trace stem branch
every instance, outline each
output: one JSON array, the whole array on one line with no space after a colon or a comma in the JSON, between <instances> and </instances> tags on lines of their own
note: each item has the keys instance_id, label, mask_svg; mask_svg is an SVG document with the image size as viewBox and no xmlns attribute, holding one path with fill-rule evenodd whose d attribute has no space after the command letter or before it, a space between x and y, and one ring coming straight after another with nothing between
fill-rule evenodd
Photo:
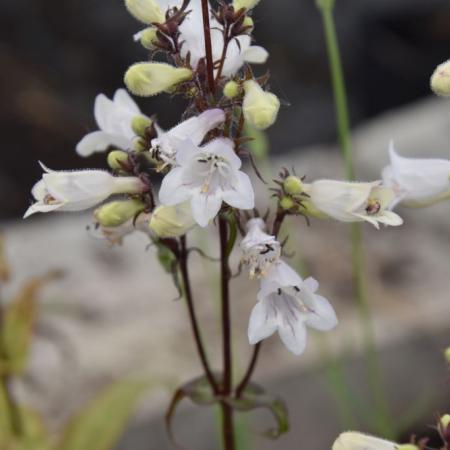
<instances>
[{"instance_id":1,"label":"stem branch","mask_svg":"<svg viewBox=\"0 0 450 450\"><path fill-rule=\"evenodd\" d=\"M209 16L209 7L208 0L201 0L202 6L202 12L204 33L205 47L206 62L208 83L211 94L214 94L215 90L214 70L212 50L211 35L210 21Z\"/></svg>"}]
</instances>

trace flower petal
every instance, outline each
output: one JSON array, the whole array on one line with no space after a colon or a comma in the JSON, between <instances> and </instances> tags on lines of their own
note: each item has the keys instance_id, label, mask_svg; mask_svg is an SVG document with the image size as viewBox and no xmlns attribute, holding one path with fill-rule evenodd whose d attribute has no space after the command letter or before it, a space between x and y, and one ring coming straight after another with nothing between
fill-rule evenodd
<instances>
[{"instance_id":1,"label":"flower petal","mask_svg":"<svg viewBox=\"0 0 450 450\"><path fill-rule=\"evenodd\" d=\"M330 303L326 298L315 294L311 294L314 295L314 312L309 313L305 323L309 326L317 330L324 331L328 331L334 328L338 323L336 315L334 310Z\"/></svg>"},{"instance_id":2,"label":"flower petal","mask_svg":"<svg viewBox=\"0 0 450 450\"><path fill-rule=\"evenodd\" d=\"M95 131L84 136L82 140L78 143L76 147L76 151L79 155L83 157L87 157L91 155L96 152L101 152L106 150L109 146L114 145L125 150L131 146L132 142L125 137L118 135L109 134L102 131Z\"/></svg>"},{"instance_id":3,"label":"flower petal","mask_svg":"<svg viewBox=\"0 0 450 450\"><path fill-rule=\"evenodd\" d=\"M393 442L388 441L372 436L361 433L355 432L343 432L333 444L332 450L396 450L399 446Z\"/></svg>"},{"instance_id":4,"label":"flower petal","mask_svg":"<svg viewBox=\"0 0 450 450\"><path fill-rule=\"evenodd\" d=\"M114 103L103 94L98 94L95 100L94 109L94 113L95 119L99 128L103 131L107 132L111 131L110 126L111 115L113 114L114 108Z\"/></svg>"},{"instance_id":5,"label":"flower petal","mask_svg":"<svg viewBox=\"0 0 450 450\"><path fill-rule=\"evenodd\" d=\"M302 319L297 314L297 320L292 320L292 319L288 322L284 322L278 326L279 335L281 339L284 344L290 351L296 355L302 354L305 349L306 345L307 337L307 333L305 325Z\"/></svg>"},{"instance_id":6,"label":"flower petal","mask_svg":"<svg viewBox=\"0 0 450 450\"><path fill-rule=\"evenodd\" d=\"M234 150L234 143L231 139L225 138L218 138L209 142L201 148L206 153L210 153L224 158L231 166L235 170L241 169L242 161L236 154Z\"/></svg>"},{"instance_id":7,"label":"flower petal","mask_svg":"<svg viewBox=\"0 0 450 450\"><path fill-rule=\"evenodd\" d=\"M276 312L270 306L269 302L259 301L254 307L251 313L248 328L248 336L249 342L253 345L270 336L277 330Z\"/></svg>"},{"instance_id":8,"label":"flower petal","mask_svg":"<svg viewBox=\"0 0 450 450\"><path fill-rule=\"evenodd\" d=\"M202 227L206 227L209 223L218 213L221 207L222 201L222 197L220 191L216 191L211 193L203 193L199 192L194 194L191 199L191 203L192 213L194 218L198 224Z\"/></svg>"},{"instance_id":9,"label":"flower petal","mask_svg":"<svg viewBox=\"0 0 450 450\"><path fill-rule=\"evenodd\" d=\"M179 167L175 167L163 178L160 189L159 194L159 199L162 204L167 205L175 205L183 202L189 199L190 195L189 190L184 187L184 178L183 180L184 173L183 169Z\"/></svg>"},{"instance_id":10,"label":"flower petal","mask_svg":"<svg viewBox=\"0 0 450 450\"><path fill-rule=\"evenodd\" d=\"M243 57L244 61L253 64L263 64L267 61L269 54L267 50L260 46L251 46L244 50L243 53Z\"/></svg>"},{"instance_id":11,"label":"flower petal","mask_svg":"<svg viewBox=\"0 0 450 450\"><path fill-rule=\"evenodd\" d=\"M223 193L223 200L231 206L240 209L248 210L254 208L255 198L253 187L249 178L248 175L241 171L238 171L236 174L237 183L232 186L234 190L228 190Z\"/></svg>"},{"instance_id":12,"label":"flower petal","mask_svg":"<svg viewBox=\"0 0 450 450\"><path fill-rule=\"evenodd\" d=\"M126 109L128 113L133 114L140 115L141 113L139 108L136 103L125 89L121 88L122 89L117 89L114 95L114 102L116 107L120 107Z\"/></svg>"}]
</instances>

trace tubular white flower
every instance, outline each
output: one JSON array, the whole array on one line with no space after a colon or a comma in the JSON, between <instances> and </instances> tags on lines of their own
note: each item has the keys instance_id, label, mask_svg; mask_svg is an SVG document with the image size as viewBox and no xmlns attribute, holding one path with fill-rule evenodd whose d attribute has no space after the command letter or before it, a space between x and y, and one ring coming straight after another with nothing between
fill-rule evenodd
<instances>
[{"instance_id":1,"label":"tubular white flower","mask_svg":"<svg viewBox=\"0 0 450 450\"><path fill-rule=\"evenodd\" d=\"M242 262L250 268L250 278L264 278L275 263L279 261L281 254L281 246L275 237L264 232L265 224L261 218L255 218L248 221L246 225L247 230L247 234L240 244L240 247L243 253Z\"/></svg>"},{"instance_id":2,"label":"tubular white flower","mask_svg":"<svg viewBox=\"0 0 450 450\"><path fill-rule=\"evenodd\" d=\"M255 344L270 336L277 330L282 341L289 350L299 356L305 349L307 336L306 326L322 331L329 331L337 325L337 320L334 310L327 299L315 293L319 286L317 280L310 278L304 280L285 262L279 260L261 281L261 286L257 296L258 302L253 309L250 318L248 332L248 337L251 344Z\"/></svg>"},{"instance_id":3,"label":"tubular white flower","mask_svg":"<svg viewBox=\"0 0 450 450\"><path fill-rule=\"evenodd\" d=\"M357 432L343 432L336 440L333 445L332 450L419 450L417 446L413 444L406 444L402 445L376 437Z\"/></svg>"},{"instance_id":4,"label":"tubular white flower","mask_svg":"<svg viewBox=\"0 0 450 450\"><path fill-rule=\"evenodd\" d=\"M132 194L142 192L145 187L140 179L135 177L115 177L106 171L98 170L66 171L52 171L40 163L45 173L40 181L36 183L32 190L32 194L36 201L25 213L24 218L38 212L48 212L57 210L64 211L79 211L88 209L100 203L112 195L124 193Z\"/></svg>"},{"instance_id":5,"label":"tubular white flower","mask_svg":"<svg viewBox=\"0 0 450 450\"><path fill-rule=\"evenodd\" d=\"M152 231L161 238L168 238L182 236L192 229L197 224L192 215L190 204L188 201L184 203L172 206L166 206L162 205L158 207L153 211L151 220L149 226Z\"/></svg>"},{"instance_id":6,"label":"tubular white flower","mask_svg":"<svg viewBox=\"0 0 450 450\"><path fill-rule=\"evenodd\" d=\"M126 7L130 13L134 17L138 20L146 24L157 23L163 23L165 20L165 16L162 9L159 4L158 0L125 0Z\"/></svg>"},{"instance_id":7,"label":"tubular white flower","mask_svg":"<svg viewBox=\"0 0 450 450\"><path fill-rule=\"evenodd\" d=\"M181 55L184 59L189 52L192 67L197 68L198 62L205 57L205 48L204 43L201 0L191 0L188 9L189 13L179 27L180 35L180 40L183 44L181 51ZM222 72L223 76L230 76L236 73L242 66L246 62L253 64L261 64L265 63L268 57L268 53L263 47L251 45L251 37L247 35L242 35L235 38L228 47L224 66ZM213 60L218 61L221 57L224 43L222 29L223 28L214 17L210 18ZM170 1L164 0L154 0L165 14L169 7L181 6L182 0L177 0ZM140 39L140 33L134 37Z\"/></svg>"},{"instance_id":8,"label":"tubular white flower","mask_svg":"<svg viewBox=\"0 0 450 450\"><path fill-rule=\"evenodd\" d=\"M330 218L345 222L352 222L367 221L379 229L379 223L392 226L397 226L402 225L403 221L400 216L389 210L389 208L396 195L393 189L382 185L380 181L372 182L352 182L329 180L319 180L309 184L304 184L304 192L310 196L304 202L306 215L310 204L313 215L318 212Z\"/></svg>"},{"instance_id":9,"label":"tubular white flower","mask_svg":"<svg viewBox=\"0 0 450 450\"><path fill-rule=\"evenodd\" d=\"M185 140L190 139L193 144L197 146L201 144L207 133L225 121L225 113L220 109L210 109L197 116L189 118L166 132L156 125L157 138L153 139L151 143L152 157L163 162L163 167L169 164L172 165L175 163L176 149Z\"/></svg>"},{"instance_id":10,"label":"tubular white flower","mask_svg":"<svg viewBox=\"0 0 450 450\"><path fill-rule=\"evenodd\" d=\"M178 68L166 63L148 62L143 62L132 65L127 71L123 80L130 91L136 95L141 96L153 96L171 88L176 85L192 78L192 70L185 68Z\"/></svg>"},{"instance_id":11,"label":"tubular white flower","mask_svg":"<svg viewBox=\"0 0 450 450\"><path fill-rule=\"evenodd\" d=\"M245 94L243 104L243 110L245 118L248 122L260 130L266 129L275 123L280 107L280 100L272 93L264 91L256 81L252 80L249 80L244 83Z\"/></svg>"},{"instance_id":12,"label":"tubular white flower","mask_svg":"<svg viewBox=\"0 0 450 450\"><path fill-rule=\"evenodd\" d=\"M252 209L254 205L254 192L248 175L239 170L242 164L240 158L235 154L233 141L225 138L221 138L211 141L202 147L198 147L188 140L184 141L176 151L176 166L164 177L158 197L163 205L175 205L190 200L193 217L200 226L205 227L217 215L223 202L240 209Z\"/></svg>"},{"instance_id":13,"label":"tubular white flower","mask_svg":"<svg viewBox=\"0 0 450 450\"><path fill-rule=\"evenodd\" d=\"M108 99L105 95L101 94L96 97L94 108L94 113L97 124L100 130L88 134L77 145L76 150L79 155L85 157L89 156L95 152L105 151L109 146L114 146L124 149L130 148L133 144L133 140L136 136L132 129L131 125L134 118L140 116L144 117L139 108L130 96L125 89L119 89L115 92L113 100Z\"/></svg>"},{"instance_id":14,"label":"tubular white flower","mask_svg":"<svg viewBox=\"0 0 450 450\"><path fill-rule=\"evenodd\" d=\"M396 152L393 144L391 141L389 150L390 158L390 164L382 170L382 177L385 185L392 187L397 195L390 206L393 207L400 202L410 206L425 206L450 197L450 161L441 159L429 159L407 158L399 156Z\"/></svg>"}]
</instances>

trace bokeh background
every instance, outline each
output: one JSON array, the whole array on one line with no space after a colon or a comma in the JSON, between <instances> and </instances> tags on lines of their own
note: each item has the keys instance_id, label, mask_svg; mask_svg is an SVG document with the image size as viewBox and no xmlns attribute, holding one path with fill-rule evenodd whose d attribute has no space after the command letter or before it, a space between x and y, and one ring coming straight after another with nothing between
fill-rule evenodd
<instances>
[{"instance_id":1,"label":"bokeh background","mask_svg":"<svg viewBox=\"0 0 450 450\"><path fill-rule=\"evenodd\" d=\"M15 278L11 290L24 278L53 269L64 269L66 277L42 294L42 311L27 379L17 387L23 397L41 409L54 428L106 381L135 372L161 379L169 377L171 386L198 373L196 357L188 342L189 336L182 303L170 301L176 296L168 278L156 264L143 239L133 238L120 249L111 249L85 231L89 216L60 215L20 221L31 200L30 188L40 175L38 160L55 169L106 167L104 154L81 160L73 149L84 133L94 130L93 100L100 91L109 96L121 85L125 68L145 57L145 52L131 37L141 26L128 15L121 0L2 0L0 23L0 119L2 147L0 170L0 214ZM337 0L336 17L347 81L358 169L361 177L375 177L386 160L387 141L395 137L403 154L450 157L450 101L432 98L428 80L436 65L450 57L450 5L448 0ZM431 422L433 413L449 406L447 376L440 350L450 343L449 264L450 237L449 204L403 214L408 221L402 230L367 231L367 265L386 386L396 419L406 416L403 435ZM322 354L345 355L345 373L350 385L371 407L360 349L360 330L352 301L347 230L343 225L315 224L310 231L300 221L288 224L295 232L296 262L320 280L328 297L335 299L342 326L325 344L317 340L302 360L286 354L277 339L272 339L264 352L258 378L287 399L292 412L293 431L288 437L270 444L250 437L246 449L325 449L344 425ZM256 40L270 51L271 88L284 102L278 122L268 132L274 165L294 164L310 177L325 176L338 178L343 172L335 142L335 118L321 21L313 0L262 0L254 12ZM150 395L120 446L120 450L168 449L162 418L169 390L166 385L162 392ZM194 260L200 302L207 303L203 313L213 360L220 361L214 318L218 310L214 300L214 268L198 259ZM176 423L187 444L197 449L214 449L214 420L207 421L208 411L193 412L187 407ZM254 289L244 280L236 282L236 311L238 362L244 368L248 351L245 340L246 319L253 302ZM159 122L167 129L177 122L184 103L163 96L137 101L148 115L157 113ZM210 236L205 233L196 238L207 244ZM197 428L204 438L189 435ZM370 422L359 425L371 432ZM255 421L265 423L265 415Z\"/></svg>"}]
</instances>

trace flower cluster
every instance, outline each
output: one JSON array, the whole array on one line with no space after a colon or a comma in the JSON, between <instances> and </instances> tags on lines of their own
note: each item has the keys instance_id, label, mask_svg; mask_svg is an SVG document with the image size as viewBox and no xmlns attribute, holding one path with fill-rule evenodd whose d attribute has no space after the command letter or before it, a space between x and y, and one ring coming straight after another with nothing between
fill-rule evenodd
<instances>
[{"instance_id":1,"label":"flower cluster","mask_svg":"<svg viewBox=\"0 0 450 450\"><path fill-rule=\"evenodd\" d=\"M382 225L399 226L404 222L393 210L397 205L424 206L450 197L450 161L400 158L391 144L389 165L384 169L379 181L353 182L334 180L316 180L309 183L286 170L282 172L275 188L276 214L262 219L255 208L255 190L243 164L251 156L245 145L244 124L264 131L277 121L281 101L269 90L268 75L256 78L250 65L264 63L268 57L267 50L253 44L251 11L259 1L235 0L230 5L220 1L216 10L209 5L205 15L202 0L125 0L126 8L138 20L147 26L134 36L150 54L149 60L131 65L124 75L125 85L132 94L148 97L162 93L181 96L189 103L181 121L168 130L162 128L153 114L144 115L125 89L118 89L111 100L101 93L95 100L94 115L99 129L85 136L75 148L81 157L107 151L107 162L111 170L53 171L41 164L44 174L32 191L35 201L25 213L25 217L38 212L86 210L95 207L94 220L104 237L113 243L120 243L123 237L134 231L144 231L153 241L168 247L176 259L179 255L177 240L194 228L215 225L215 219L225 217L241 231L242 264L249 267L250 278L259 280L260 288L249 322L248 336L251 344L256 344L277 331L286 347L297 355L303 352L306 341L306 326L326 332L338 323L329 301L316 293L320 284L313 278L302 279L282 258L282 245L278 237L285 215L297 215L348 222L367 222L378 228ZM154 188L162 174L162 180L158 193ZM209 39L205 37L205 23L208 23ZM445 67L437 75L446 76ZM106 203L102 202L113 196L119 196Z\"/></svg>"}]
</instances>

